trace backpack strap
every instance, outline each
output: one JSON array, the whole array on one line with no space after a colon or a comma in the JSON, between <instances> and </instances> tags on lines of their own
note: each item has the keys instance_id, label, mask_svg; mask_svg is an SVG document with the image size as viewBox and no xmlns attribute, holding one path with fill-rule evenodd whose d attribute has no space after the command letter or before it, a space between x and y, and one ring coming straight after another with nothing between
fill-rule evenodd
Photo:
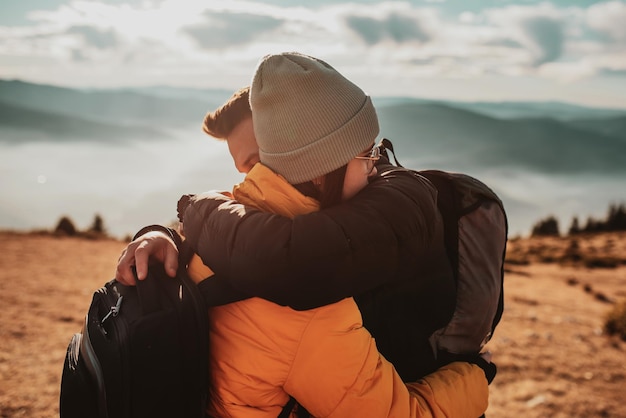
<instances>
[{"instance_id":1,"label":"backpack strap","mask_svg":"<svg viewBox=\"0 0 626 418\"><path fill-rule=\"evenodd\" d=\"M388 139L384 137L381 141L380 146L382 155L383 155L389 160L388 150L392 153L394 161L396 165L397 166L403 168L403 167L398 161L396 155L394 151L392 142Z\"/></svg>"},{"instance_id":2,"label":"backpack strap","mask_svg":"<svg viewBox=\"0 0 626 418\"><path fill-rule=\"evenodd\" d=\"M442 171L436 170L412 171L428 179L434 185L438 192L437 199L437 205L439 210L442 215L444 226L444 241L447 253L453 267L455 284L458 280L459 257L458 252L458 217L460 206L459 196L451 180ZM391 141L387 138L383 138L380 145L382 154L389 160L389 152L392 153L395 164L399 167L403 167L398 161Z\"/></svg>"},{"instance_id":3,"label":"backpack strap","mask_svg":"<svg viewBox=\"0 0 626 418\"><path fill-rule=\"evenodd\" d=\"M300 404L297 401L294 397L290 396L290 398L283 408L282 412L278 416L278 418L289 418L290 414L295 410L296 416L298 418L310 418L311 416L309 412Z\"/></svg>"},{"instance_id":4,"label":"backpack strap","mask_svg":"<svg viewBox=\"0 0 626 418\"><path fill-rule=\"evenodd\" d=\"M293 410L297 402L295 398L294 397L290 397L288 402L286 403L281 412L278 416L278 418L288 418Z\"/></svg>"},{"instance_id":5,"label":"backpack strap","mask_svg":"<svg viewBox=\"0 0 626 418\"><path fill-rule=\"evenodd\" d=\"M443 219L444 227L444 241L447 253L452 265L454 274L455 282L458 281L459 260L458 247L458 216L460 205L458 194L451 180L448 179L443 172L436 170L427 170L416 172L420 175L428 179L434 185L438 192L437 199L437 205Z\"/></svg>"}]
</instances>

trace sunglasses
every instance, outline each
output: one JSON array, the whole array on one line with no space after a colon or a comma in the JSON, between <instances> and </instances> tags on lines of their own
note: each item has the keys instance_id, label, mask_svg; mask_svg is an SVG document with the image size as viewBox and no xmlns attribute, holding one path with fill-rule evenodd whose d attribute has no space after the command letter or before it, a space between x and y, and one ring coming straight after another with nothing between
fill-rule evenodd
<instances>
[{"instance_id":1,"label":"sunglasses","mask_svg":"<svg viewBox=\"0 0 626 418\"><path fill-rule=\"evenodd\" d=\"M376 162L380 159L381 155L381 150L380 146L374 145L372 149L367 156L357 156L353 158L361 160L366 160L368 163L368 169L370 172L373 168Z\"/></svg>"}]
</instances>

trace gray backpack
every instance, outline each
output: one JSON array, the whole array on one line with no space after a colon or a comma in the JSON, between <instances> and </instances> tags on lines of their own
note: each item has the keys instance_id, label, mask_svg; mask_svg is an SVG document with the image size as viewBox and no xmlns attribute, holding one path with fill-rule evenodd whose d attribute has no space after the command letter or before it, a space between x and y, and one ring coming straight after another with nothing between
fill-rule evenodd
<instances>
[{"instance_id":1,"label":"gray backpack","mask_svg":"<svg viewBox=\"0 0 626 418\"><path fill-rule=\"evenodd\" d=\"M477 354L491 338L503 312L503 291L504 263L508 230L506 212L500 199L488 186L469 175L433 170L413 172L428 179L438 190L438 207L443 219L446 249L454 272L457 288L455 312L448 324L431 335L430 340L433 349L440 361L444 362L447 355ZM383 154L388 157L387 149L393 153L393 147L389 139L382 139ZM396 165L401 166L393 154Z\"/></svg>"}]
</instances>

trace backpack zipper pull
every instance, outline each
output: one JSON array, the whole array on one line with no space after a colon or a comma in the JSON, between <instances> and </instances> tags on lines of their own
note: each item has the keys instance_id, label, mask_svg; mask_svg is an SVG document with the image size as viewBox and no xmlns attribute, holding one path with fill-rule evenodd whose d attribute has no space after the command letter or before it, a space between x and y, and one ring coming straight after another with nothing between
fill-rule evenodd
<instances>
[{"instance_id":1,"label":"backpack zipper pull","mask_svg":"<svg viewBox=\"0 0 626 418\"><path fill-rule=\"evenodd\" d=\"M118 298L115 306L111 306L110 311L105 315L101 321L101 325L103 325L106 320L111 316L116 317L119 313L121 305L123 298L122 296L118 296L120 297Z\"/></svg>"}]
</instances>

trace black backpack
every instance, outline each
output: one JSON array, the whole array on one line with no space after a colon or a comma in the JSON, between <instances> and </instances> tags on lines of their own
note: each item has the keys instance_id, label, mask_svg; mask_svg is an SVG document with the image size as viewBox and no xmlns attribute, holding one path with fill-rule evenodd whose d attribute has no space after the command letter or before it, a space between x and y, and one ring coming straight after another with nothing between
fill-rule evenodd
<instances>
[{"instance_id":1,"label":"black backpack","mask_svg":"<svg viewBox=\"0 0 626 418\"><path fill-rule=\"evenodd\" d=\"M444 240L448 257L452 265L456 286L456 306L452 318L446 326L436 331L430 338L431 345L441 365L457 358L461 355L477 354L491 338L502 316L503 306L504 264L508 231L506 212L500 199L490 188L475 178L464 174L432 170L418 171L410 170L415 174L426 178L434 185L438 192L437 204L444 222ZM388 151L392 152L396 166L403 167L397 162L391 141L385 138L381 142L382 154L389 159Z\"/></svg>"},{"instance_id":2,"label":"black backpack","mask_svg":"<svg viewBox=\"0 0 626 418\"><path fill-rule=\"evenodd\" d=\"M68 347L62 375L60 401L60 418L117 418L160 417L197 418L204 417L208 395L208 310L200 290L186 274L183 262L175 279L167 276L162 265L151 265L147 278L133 287L125 286L113 279L95 292L81 332L74 335Z\"/></svg>"}]
</instances>

